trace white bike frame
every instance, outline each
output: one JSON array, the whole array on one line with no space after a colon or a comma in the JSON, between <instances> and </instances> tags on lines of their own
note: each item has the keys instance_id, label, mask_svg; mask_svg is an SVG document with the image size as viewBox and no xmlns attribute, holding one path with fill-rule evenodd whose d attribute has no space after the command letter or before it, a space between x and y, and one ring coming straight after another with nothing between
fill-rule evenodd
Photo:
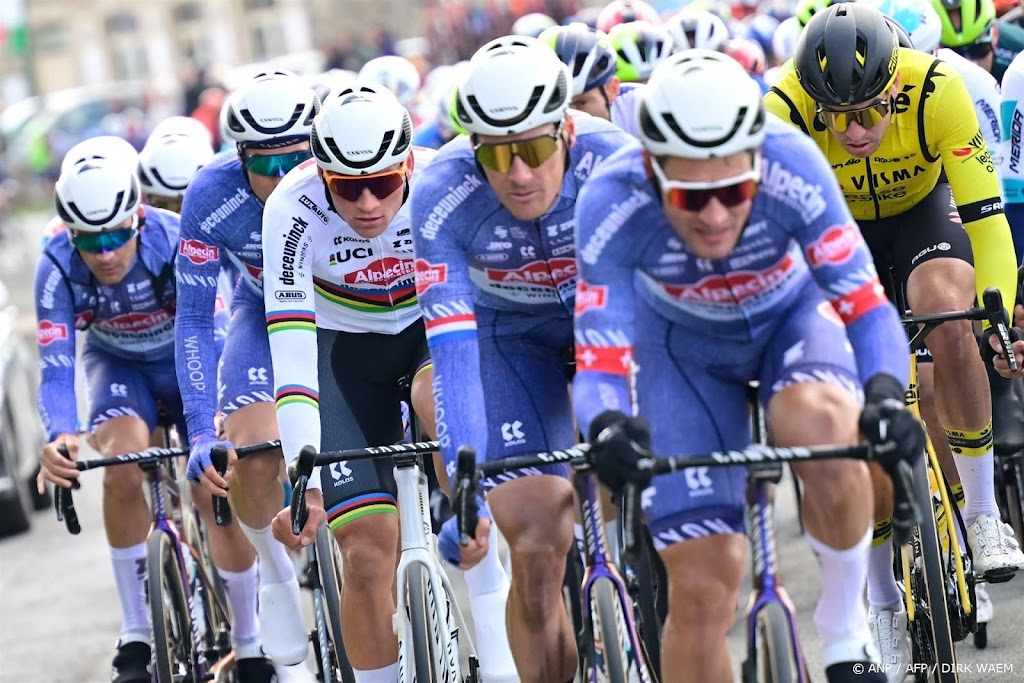
<instances>
[{"instance_id":1,"label":"white bike frame","mask_svg":"<svg viewBox=\"0 0 1024 683\"><path fill-rule=\"evenodd\" d=\"M419 564L429 578L423 591L429 622L429 633L433 640L435 656L433 663L434 680L449 683L462 683L460 643L469 656L475 656L475 649L464 619L454 598L451 584L438 559L437 538L432 532L426 476L417 464L395 467L394 472L397 488L402 550L397 572L397 610L393 618L393 627L399 643L399 683L428 683L424 681L415 682L415 661L407 588L409 566ZM439 597L444 611L438 614Z\"/></svg>"}]
</instances>

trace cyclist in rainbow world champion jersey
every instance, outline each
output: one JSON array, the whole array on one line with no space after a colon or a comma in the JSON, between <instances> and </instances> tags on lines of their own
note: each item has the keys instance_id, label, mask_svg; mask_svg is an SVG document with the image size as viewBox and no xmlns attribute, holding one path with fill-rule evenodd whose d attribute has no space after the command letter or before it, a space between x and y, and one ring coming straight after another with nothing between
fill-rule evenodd
<instances>
[{"instance_id":1,"label":"cyclist in rainbow world champion jersey","mask_svg":"<svg viewBox=\"0 0 1024 683\"><path fill-rule=\"evenodd\" d=\"M82 354L89 396L89 430L98 451L107 457L146 449L157 423L158 403L180 420L182 413L173 360L173 339L176 309L173 259L178 237L178 215L142 204L135 151L123 140L88 140L69 151L54 193L59 216L46 227L50 235L39 258L35 281L37 333L41 373L38 408L49 440L41 455L40 487L44 479L66 488L81 474L56 449L64 444L73 460L79 456L77 395L75 390L76 332L88 332ZM143 570L150 521L139 468L126 467L109 469L102 481L105 527L122 614L122 625L110 680L116 683L150 682L150 622Z\"/></svg>"},{"instance_id":2,"label":"cyclist in rainbow world champion jersey","mask_svg":"<svg viewBox=\"0 0 1024 683\"><path fill-rule=\"evenodd\" d=\"M945 63L921 52L898 47L892 28L878 11L859 3L843 3L815 16L805 29L795 57L766 98L767 107L807 134L825 151L881 272L891 272L894 287L904 291L909 307L917 314L964 309L990 285L998 287L1007 306L1014 299L1015 271L1011 239L1002 210L998 178L963 81ZM1024 562L1011 530L1000 522L993 489L992 421L989 388L969 323L940 325L927 339L934 363L920 365L921 393L934 385L935 411L923 410L947 477L954 486L961 482L965 499L966 542L973 550L973 570L991 580L1007 580ZM868 587L869 603L885 661L909 662L910 652L905 630L907 618L893 573L889 518L891 507L887 486L876 489L876 540L871 552ZM853 32L863 35L858 61L844 58L843 45L853 45ZM829 60L819 60L816 50L824 51ZM891 680L902 673L893 667ZM949 182L938 182L943 173Z\"/></svg>"},{"instance_id":3,"label":"cyclist in rainbow world champion jersey","mask_svg":"<svg viewBox=\"0 0 1024 683\"><path fill-rule=\"evenodd\" d=\"M576 301L576 375L573 394L580 427L589 432L599 476L616 491L628 478L647 484L635 470L631 439L663 455L745 448L751 439L746 398L747 383L757 379L775 444L810 445L857 442L858 422L869 439L887 431L905 453L924 447L923 429L901 402L909 373L903 333L894 307L886 301L870 255L817 147L772 116L766 117L758 84L725 54L697 49L675 54L657 68L641 99L638 115L644 150L624 149L602 164L582 191L575 210L580 276ZM669 616L663 632L662 667L665 680L732 680L725 636L731 627L744 568L743 467L661 476L644 495L646 518L669 575ZM871 495L871 479L864 463L838 460L793 466L807 487L804 528L821 566L823 587L815 615L828 681L884 681L882 674L855 675L877 659L863 598L871 536L871 510L860 503ZM699 109L689 104L711 90L721 95Z\"/></svg>"},{"instance_id":4,"label":"cyclist in rainbow world champion jersey","mask_svg":"<svg viewBox=\"0 0 1024 683\"><path fill-rule=\"evenodd\" d=\"M509 45L512 39L499 39L480 48L458 93L456 116L470 135L443 146L412 194L417 289L434 366L434 388L438 436L449 475L454 471L458 446L471 445L482 460L570 446L575 435L566 382L564 353L572 347L572 313L576 275L573 209L578 192L596 166L620 147L632 145L632 138L603 120L567 110L571 95L571 75L549 48L518 36L527 45ZM508 637L521 680L569 680L576 668L574 636L560 595L566 555L573 540L573 495L565 467L531 471L484 482L491 514L507 539L515 572L507 610ZM462 552L463 567L471 567L494 543L482 518L475 538Z\"/></svg>"},{"instance_id":5,"label":"cyclist in rainbow world champion jersey","mask_svg":"<svg viewBox=\"0 0 1024 683\"><path fill-rule=\"evenodd\" d=\"M280 430L285 457L292 461L306 443L330 451L393 443L403 439L400 380L411 380L412 404L428 435L434 434L434 413L427 343L415 291L409 191L435 151L412 147L411 115L384 86L355 82L330 98L314 121L310 139L315 157L290 174L273 194L264 213L265 297ZM396 489L390 460L342 463L329 468L330 477L316 469L306 496L310 517L300 536L292 535L290 509L281 510L273 524L276 537L295 549L313 542L318 525L328 521L343 551L341 616L346 651L357 681L396 680L399 672L397 642L392 624L399 527L396 515ZM477 638L483 672L490 679L509 672L495 670L493 644Z\"/></svg>"},{"instance_id":6,"label":"cyclist in rainbow world champion jersey","mask_svg":"<svg viewBox=\"0 0 1024 683\"><path fill-rule=\"evenodd\" d=\"M182 315L176 335L177 364L191 451L187 476L220 497L227 496L227 483L212 466L209 455L214 445L247 445L277 438L272 389L273 379L262 292L262 216L264 203L286 172L310 157L308 133L320 103L311 87L296 75L277 72L259 76L229 96L226 126L236 143L237 151L221 153L199 172L187 191L182 209L182 232L177 261ZM263 649L274 662L279 677L294 676L299 680L311 680L309 671L299 665L307 656L308 645L299 604L299 588L293 565L285 547L272 536L271 523L282 502L280 451L276 450L235 461L233 450L229 450L229 471L234 479L230 501L243 531L258 555L260 630ZM219 372L206 342L213 335L205 309L214 300L219 272L230 263L241 274L232 299L231 319ZM213 428L218 395L226 440L220 442ZM252 558L246 558L245 572L256 572Z\"/></svg>"}]
</instances>

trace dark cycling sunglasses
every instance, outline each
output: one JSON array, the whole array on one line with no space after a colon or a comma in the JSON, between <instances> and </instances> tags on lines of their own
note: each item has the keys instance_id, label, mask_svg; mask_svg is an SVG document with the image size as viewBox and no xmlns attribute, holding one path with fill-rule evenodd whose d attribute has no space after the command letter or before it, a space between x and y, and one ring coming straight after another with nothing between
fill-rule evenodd
<instances>
[{"instance_id":1,"label":"dark cycling sunglasses","mask_svg":"<svg viewBox=\"0 0 1024 683\"><path fill-rule=\"evenodd\" d=\"M139 231L136 223L130 227L93 233L85 232L71 232L71 241L74 246L81 251L93 254L103 254L114 251L124 246L134 238Z\"/></svg>"},{"instance_id":2,"label":"dark cycling sunglasses","mask_svg":"<svg viewBox=\"0 0 1024 683\"><path fill-rule=\"evenodd\" d=\"M963 46L951 47L952 50L965 58L972 61L978 61L985 58L992 53L994 48L991 39L983 42L976 42Z\"/></svg>"},{"instance_id":3,"label":"dark cycling sunglasses","mask_svg":"<svg viewBox=\"0 0 1024 683\"><path fill-rule=\"evenodd\" d=\"M312 153L309 149L274 155L255 155L244 158L243 162L246 170L257 175L269 177L283 177L291 170L312 157Z\"/></svg>"},{"instance_id":4,"label":"dark cycling sunglasses","mask_svg":"<svg viewBox=\"0 0 1024 683\"><path fill-rule=\"evenodd\" d=\"M324 170L323 175L324 180L331 192L345 200L351 202L357 201L366 189L378 199L383 199L389 196L402 187L405 183L407 165L404 161L398 169L362 176L354 176L339 174Z\"/></svg>"},{"instance_id":5,"label":"dark cycling sunglasses","mask_svg":"<svg viewBox=\"0 0 1024 683\"><path fill-rule=\"evenodd\" d=\"M892 107L892 98L888 97L883 100L878 101L859 109L843 111L834 111L818 107L817 114L822 122L833 131L840 133L846 132L853 121L865 129L873 128L888 115Z\"/></svg>"},{"instance_id":6,"label":"dark cycling sunglasses","mask_svg":"<svg viewBox=\"0 0 1024 683\"><path fill-rule=\"evenodd\" d=\"M510 170L514 157L518 156L531 168L538 168L554 155L558 148L561 130L561 124L555 132L542 135L537 137L505 143L484 143L476 144L473 148L476 159L481 165L501 173L506 173Z\"/></svg>"},{"instance_id":7,"label":"dark cycling sunglasses","mask_svg":"<svg viewBox=\"0 0 1024 683\"><path fill-rule=\"evenodd\" d=\"M734 177L712 182L697 182L673 180L667 177L659 162L655 158L650 158L650 166L657 180L665 203L677 209L689 212L700 212L715 198L726 208L732 208L754 198L758 191L760 175L760 157L756 156L751 170Z\"/></svg>"},{"instance_id":8,"label":"dark cycling sunglasses","mask_svg":"<svg viewBox=\"0 0 1024 683\"><path fill-rule=\"evenodd\" d=\"M691 189L675 187L666 188L664 196L666 203L678 209L690 212L701 212L708 204L712 198L716 199L726 207L731 208L751 199L756 195L758 188L758 181L751 179L747 179L737 183L715 188L705 189Z\"/></svg>"}]
</instances>

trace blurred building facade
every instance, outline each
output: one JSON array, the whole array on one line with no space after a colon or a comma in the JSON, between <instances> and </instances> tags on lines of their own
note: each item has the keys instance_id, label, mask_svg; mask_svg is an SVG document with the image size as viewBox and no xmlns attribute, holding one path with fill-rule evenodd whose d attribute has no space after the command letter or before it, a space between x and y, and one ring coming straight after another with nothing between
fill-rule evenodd
<instances>
[{"instance_id":1,"label":"blurred building facade","mask_svg":"<svg viewBox=\"0 0 1024 683\"><path fill-rule=\"evenodd\" d=\"M199 66L212 66L221 71L283 55L312 50L331 40L338 32L380 26L399 38L418 35L420 0L146 0L25 0L25 16L28 39L23 55L0 57L0 76L24 75L29 89L40 95L66 88L114 81L141 80L176 91L181 65L187 61Z\"/></svg>"}]
</instances>

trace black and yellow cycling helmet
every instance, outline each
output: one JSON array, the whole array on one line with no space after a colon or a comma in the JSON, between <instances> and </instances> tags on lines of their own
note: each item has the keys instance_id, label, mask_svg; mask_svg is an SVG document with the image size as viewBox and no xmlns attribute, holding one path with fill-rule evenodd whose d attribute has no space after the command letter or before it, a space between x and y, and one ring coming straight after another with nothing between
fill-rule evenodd
<instances>
[{"instance_id":1,"label":"black and yellow cycling helmet","mask_svg":"<svg viewBox=\"0 0 1024 683\"><path fill-rule=\"evenodd\" d=\"M838 3L813 16L802 33L796 47L794 61L797 76L802 87L813 100L826 106L843 106L872 100L891 86L895 78L898 58L898 39L885 17L873 7L857 3Z\"/></svg>"}]
</instances>

